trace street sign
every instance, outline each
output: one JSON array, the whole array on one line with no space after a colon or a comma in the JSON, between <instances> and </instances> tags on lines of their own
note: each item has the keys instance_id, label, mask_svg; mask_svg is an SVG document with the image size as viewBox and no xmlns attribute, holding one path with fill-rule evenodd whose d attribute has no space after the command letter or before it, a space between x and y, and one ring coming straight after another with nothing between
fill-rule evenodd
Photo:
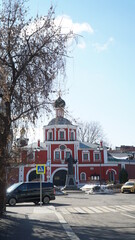
<instances>
[{"instance_id":1,"label":"street sign","mask_svg":"<svg viewBox=\"0 0 135 240\"><path fill-rule=\"evenodd\" d=\"M42 178L41 174L45 174L45 164L40 164L36 165L36 174L40 174L40 206L42 206Z\"/></svg>"},{"instance_id":2,"label":"street sign","mask_svg":"<svg viewBox=\"0 0 135 240\"><path fill-rule=\"evenodd\" d=\"M36 166L36 174L45 174L45 164L39 164L37 165Z\"/></svg>"}]
</instances>

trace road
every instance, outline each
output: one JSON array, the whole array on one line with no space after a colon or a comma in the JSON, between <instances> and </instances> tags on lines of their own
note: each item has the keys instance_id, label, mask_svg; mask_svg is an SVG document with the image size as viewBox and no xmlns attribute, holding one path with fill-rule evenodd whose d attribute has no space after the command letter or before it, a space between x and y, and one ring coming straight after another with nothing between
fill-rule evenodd
<instances>
[{"instance_id":1,"label":"road","mask_svg":"<svg viewBox=\"0 0 135 240\"><path fill-rule=\"evenodd\" d=\"M79 239L135 239L135 194L124 194L118 193L116 194L107 195L102 194L92 195L70 195L60 198L55 201L55 207L57 211L61 213L65 220Z\"/></svg>"},{"instance_id":2,"label":"road","mask_svg":"<svg viewBox=\"0 0 135 240\"><path fill-rule=\"evenodd\" d=\"M135 239L135 194L123 194L119 193L115 194L106 194L88 195L84 193L70 193L67 195L61 196L57 196L55 201L53 201L47 206L35 206L32 204L18 204L14 207L7 207L7 214L4 219L0 219L0 240L11 239L25 239L25 240L29 239L33 240L40 239L69 239L76 240L83 239L87 240L88 239L92 240L101 239L105 240L108 239Z\"/></svg>"}]
</instances>

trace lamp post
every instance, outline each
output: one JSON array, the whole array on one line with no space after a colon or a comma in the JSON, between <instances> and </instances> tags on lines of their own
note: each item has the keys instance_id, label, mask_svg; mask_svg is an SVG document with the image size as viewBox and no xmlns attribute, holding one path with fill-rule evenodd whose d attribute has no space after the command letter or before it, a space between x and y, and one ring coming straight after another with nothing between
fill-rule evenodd
<instances>
[{"instance_id":1,"label":"lamp post","mask_svg":"<svg viewBox=\"0 0 135 240\"><path fill-rule=\"evenodd\" d=\"M97 147L97 149L100 153L100 157L99 155L100 159L99 158L100 162L100 187L101 185L101 165L102 159L101 154L101 150L103 150L103 148L101 144Z\"/></svg>"},{"instance_id":2,"label":"lamp post","mask_svg":"<svg viewBox=\"0 0 135 240\"><path fill-rule=\"evenodd\" d=\"M130 160L131 162L134 158L133 154L131 155L132 154L128 155L129 166L128 169L128 178L130 178L129 174L130 175L131 175L130 172Z\"/></svg>"}]
</instances>

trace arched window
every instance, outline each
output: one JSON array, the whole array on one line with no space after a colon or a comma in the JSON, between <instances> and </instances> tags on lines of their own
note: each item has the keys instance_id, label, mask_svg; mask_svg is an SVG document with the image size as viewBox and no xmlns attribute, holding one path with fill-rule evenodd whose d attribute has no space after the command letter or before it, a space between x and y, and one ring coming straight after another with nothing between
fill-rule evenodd
<instances>
[{"instance_id":1,"label":"arched window","mask_svg":"<svg viewBox=\"0 0 135 240\"><path fill-rule=\"evenodd\" d=\"M50 129L47 133L47 139L48 141L52 141L53 139L53 131L51 130Z\"/></svg>"},{"instance_id":2,"label":"arched window","mask_svg":"<svg viewBox=\"0 0 135 240\"><path fill-rule=\"evenodd\" d=\"M99 181L100 180L100 176L98 175L91 175L90 179L93 181Z\"/></svg>"},{"instance_id":3,"label":"arched window","mask_svg":"<svg viewBox=\"0 0 135 240\"><path fill-rule=\"evenodd\" d=\"M64 158L66 158L66 159L70 157L71 154L72 156L72 151L69 149L65 149L64 154Z\"/></svg>"},{"instance_id":4,"label":"arched window","mask_svg":"<svg viewBox=\"0 0 135 240\"><path fill-rule=\"evenodd\" d=\"M54 160L57 160L55 161L60 160L61 160L61 153L60 149L55 149L54 154Z\"/></svg>"},{"instance_id":5,"label":"arched window","mask_svg":"<svg viewBox=\"0 0 135 240\"><path fill-rule=\"evenodd\" d=\"M108 175L109 181L110 182L114 182L115 180L115 175L114 171L109 171Z\"/></svg>"},{"instance_id":6,"label":"arched window","mask_svg":"<svg viewBox=\"0 0 135 240\"><path fill-rule=\"evenodd\" d=\"M82 181L86 181L86 173L82 172L80 175L80 180Z\"/></svg>"},{"instance_id":7,"label":"arched window","mask_svg":"<svg viewBox=\"0 0 135 240\"><path fill-rule=\"evenodd\" d=\"M70 140L73 141L75 140L75 134L74 130L71 130L70 135Z\"/></svg>"},{"instance_id":8,"label":"arched window","mask_svg":"<svg viewBox=\"0 0 135 240\"><path fill-rule=\"evenodd\" d=\"M82 154L82 161L90 161L90 155L89 151L83 151Z\"/></svg>"},{"instance_id":9,"label":"arched window","mask_svg":"<svg viewBox=\"0 0 135 240\"><path fill-rule=\"evenodd\" d=\"M101 160L101 153L99 151L95 151L94 154L94 161L96 162L100 162Z\"/></svg>"}]
</instances>

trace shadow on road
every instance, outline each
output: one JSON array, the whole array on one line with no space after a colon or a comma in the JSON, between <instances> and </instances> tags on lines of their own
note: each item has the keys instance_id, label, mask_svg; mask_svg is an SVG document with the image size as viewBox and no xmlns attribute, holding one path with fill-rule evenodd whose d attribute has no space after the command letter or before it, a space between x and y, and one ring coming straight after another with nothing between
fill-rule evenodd
<instances>
[{"instance_id":1,"label":"shadow on road","mask_svg":"<svg viewBox=\"0 0 135 240\"><path fill-rule=\"evenodd\" d=\"M17 214L14 216L10 216L12 215L8 212L6 215L1 218L0 219L0 240L33 240L44 239L48 240L55 239L57 240L62 239L62 240L69 239L65 231L63 231L62 225L57 220L55 221L44 221L40 219L39 220L24 218L24 216L18 218Z\"/></svg>"},{"instance_id":2,"label":"shadow on road","mask_svg":"<svg viewBox=\"0 0 135 240\"><path fill-rule=\"evenodd\" d=\"M131 228L119 227L99 227L92 225L94 226L89 227L85 227L81 226L77 227L72 227L73 230L80 239L91 240L98 240L96 239L103 240L112 240L116 239L121 240L126 240L126 239L130 240L134 240L135 238L135 232L133 227L131 230ZM133 231L133 232L131 231L132 229Z\"/></svg>"},{"instance_id":3,"label":"shadow on road","mask_svg":"<svg viewBox=\"0 0 135 240\"><path fill-rule=\"evenodd\" d=\"M1 218L0 219L0 240L15 240L13 239L22 240L39 240L37 239L53 240L51 239L58 240L60 239L64 240L68 240L70 239L67 235L61 224L57 221L57 217L54 221L53 219L49 221L41 219L30 219L26 217L24 218L25 214L23 217L17 215L13 216L8 212L8 214L7 214ZM71 226L71 227L73 231L77 236L81 240L83 239L88 240L94 239L94 240L98 239L103 240L113 239L112 240L116 239L123 240L127 239L134 240L135 238L134 232L134 228L128 227L125 230L125 227L98 227L93 224L92 226L88 227L80 226L82 225L76 226Z\"/></svg>"}]
</instances>

